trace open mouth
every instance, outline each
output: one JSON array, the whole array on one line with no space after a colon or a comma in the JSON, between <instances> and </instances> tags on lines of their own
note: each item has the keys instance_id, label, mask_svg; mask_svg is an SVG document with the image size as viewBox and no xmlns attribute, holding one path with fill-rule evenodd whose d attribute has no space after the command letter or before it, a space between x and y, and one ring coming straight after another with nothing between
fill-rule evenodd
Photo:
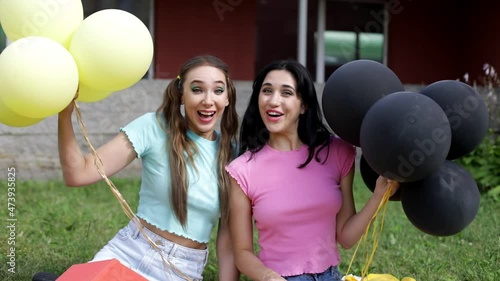
<instances>
[{"instance_id":1,"label":"open mouth","mask_svg":"<svg viewBox=\"0 0 500 281\"><path fill-rule=\"evenodd\" d=\"M274 110L267 110L266 112L267 116L267 120L272 121L270 122L275 122L279 121L284 114L281 112Z\"/></svg>"},{"instance_id":2,"label":"open mouth","mask_svg":"<svg viewBox=\"0 0 500 281\"><path fill-rule=\"evenodd\" d=\"M268 116L273 117L279 117L283 115L282 113L274 112L267 112Z\"/></svg>"},{"instance_id":3,"label":"open mouth","mask_svg":"<svg viewBox=\"0 0 500 281\"><path fill-rule=\"evenodd\" d=\"M215 116L216 112L214 111L209 112L203 111L199 111L197 112L199 117L203 120L209 121L210 120Z\"/></svg>"}]
</instances>

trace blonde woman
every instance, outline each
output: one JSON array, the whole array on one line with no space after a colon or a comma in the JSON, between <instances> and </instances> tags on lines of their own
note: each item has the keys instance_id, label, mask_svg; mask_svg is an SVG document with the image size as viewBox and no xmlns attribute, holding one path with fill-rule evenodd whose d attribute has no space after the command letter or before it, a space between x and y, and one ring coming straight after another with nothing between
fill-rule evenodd
<instances>
[{"instance_id":1,"label":"blonde woman","mask_svg":"<svg viewBox=\"0 0 500 281\"><path fill-rule=\"evenodd\" d=\"M227 65L218 58L211 56L198 56L187 61L181 68L176 79L171 81L165 91L163 102L156 112L147 113L122 128L117 136L96 150L109 177L121 170L137 158L141 158L143 167L137 214L138 221L132 221L117 233L115 237L97 253L92 261L115 258L149 280L200 280L209 255L207 246L213 228L218 224L217 248L220 280L238 280L239 273L234 265L228 226L228 202L230 181L224 168L233 157L235 135L237 131L236 96L235 88L229 77ZM92 184L102 179L94 163L93 155L83 155L77 143L71 121L73 107L70 106L59 114L59 151L64 180L68 186L83 186ZM156 243L156 247L150 244L138 227L137 223L143 226L147 236ZM220 120L221 132L215 131L216 123ZM170 266L165 266L157 247ZM184 106L184 115L180 112Z\"/></svg>"}]
</instances>

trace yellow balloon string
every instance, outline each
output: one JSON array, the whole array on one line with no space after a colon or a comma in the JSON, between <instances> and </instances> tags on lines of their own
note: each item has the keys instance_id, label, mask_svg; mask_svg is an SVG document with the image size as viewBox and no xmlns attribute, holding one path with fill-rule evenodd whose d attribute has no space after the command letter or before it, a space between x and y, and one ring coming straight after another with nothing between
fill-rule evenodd
<instances>
[{"instance_id":1,"label":"yellow balloon string","mask_svg":"<svg viewBox=\"0 0 500 281\"><path fill-rule=\"evenodd\" d=\"M378 206L376 211L372 217L370 222L365 230L364 234L358 242L348 267L347 271L345 275L347 276L350 270L359 248L363 244L367 243L368 234L372 223L374 227L373 229L371 238L372 240L372 250L370 254L367 253L365 259L365 264L361 272L361 279L368 275L369 267L373 259L378 245L379 237L382 232L389 199L392 194L392 191L394 187L393 184L390 184ZM377 219L378 213L382 210L382 214L380 220L380 226Z\"/></svg>"},{"instance_id":2,"label":"yellow balloon string","mask_svg":"<svg viewBox=\"0 0 500 281\"><path fill-rule=\"evenodd\" d=\"M165 259L161 251L154 241L148 236L138 218L126 201L120 192L111 180L107 177L105 172L103 163L89 139L87 131L86 126L83 121L82 115L80 111L79 107L75 100L73 100L77 120L82 130L83 135L86 142L91 152L94 157L94 163L99 173L104 180L108 185L112 192L119 202L122 209L129 219L134 222L142 234L147 240L152 247L158 252L166 269L169 267L181 276L184 280L188 281L192 281L189 277L184 274L177 268L167 259Z\"/></svg>"}]
</instances>

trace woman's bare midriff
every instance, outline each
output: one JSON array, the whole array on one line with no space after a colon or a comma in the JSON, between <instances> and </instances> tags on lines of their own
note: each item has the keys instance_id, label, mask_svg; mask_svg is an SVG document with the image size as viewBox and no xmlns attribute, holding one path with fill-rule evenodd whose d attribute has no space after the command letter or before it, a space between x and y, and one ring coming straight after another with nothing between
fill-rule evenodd
<instances>
[{"instance_id":1,"label":"woman's bare midriff","mask_svg":"<svg viewBox=\"0 0 500 281\"><path fill-rule=\"evenodd\" d=\"M145 221L143 219L139 218L141 224L149 230L154 233L172 242L189 248L196 249L206 249L207 245L204 243L197 242L193 240L183 237L177 235L169 232L167 231L161 230Z\"/></svg>"}]
</instances>

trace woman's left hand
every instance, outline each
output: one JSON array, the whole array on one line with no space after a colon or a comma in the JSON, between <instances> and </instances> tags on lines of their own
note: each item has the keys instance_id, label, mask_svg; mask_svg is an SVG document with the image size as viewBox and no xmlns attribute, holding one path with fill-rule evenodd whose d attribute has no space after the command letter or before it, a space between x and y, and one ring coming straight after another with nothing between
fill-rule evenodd
<instances>
[{"instance_id":1,"label":"woman's left hand","mask_svg":"<svg viewBox=\"0 0 500 281\"><path fill-rule=\"evenodd\" d=\"M396 191L397 191L399 187L399 183L395 181L386 178L382 176L379 176L376 182L375 190L374 191L374 195L379 196L381 199L390 187L391 191L390 196L394 195Z\"/></svg>"}]
</instances>

